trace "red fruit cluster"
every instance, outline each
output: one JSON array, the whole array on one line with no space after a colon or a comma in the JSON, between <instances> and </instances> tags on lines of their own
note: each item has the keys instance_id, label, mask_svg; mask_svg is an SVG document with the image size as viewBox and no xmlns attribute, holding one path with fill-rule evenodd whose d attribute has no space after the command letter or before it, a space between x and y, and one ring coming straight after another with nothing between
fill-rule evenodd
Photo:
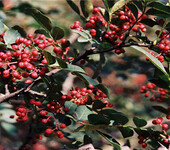
<instances>
[{"instance_id":1,"label":"red fruit cluster","mask_svg":"<svg viewBox=\"0 0 170 150\"><path fill-rule=\"evenodd\" d=\"M157 55L153 55L155 54L151 51L148 51L148 53L149 53L158 59L161 63L164 62L164 57L161 53L156 56ZM146 58L147 61L150 61L149 58Z\"/></svg>"},{"instance_id":2,"label":"red fruit cluster","mask_svg":"<svg viewBox=\"0 0 170 150\"><path fill-rule=\"evenodd\" d=\"M83 29L80 25L80 22L79 21L75 21L73 26L72 24L70 27L72 29L74 29L80 31Z\"/></svg>"},{"instance_id":3,"label":"red fruit cluster","mask_svg":"<svg viewBox=\"0 0 170 150\"><path fill-rule=\"evenodd\" d=\"M16 120L20 122L23 122L28 121L28 113L32 111L26 109L24 106L25 105L22 105L20 106L15 110L17 110L16 113L17 117L18 116Z\"/></svg>"},{"instance_id":4,"label":"red fruit cluster","mask_svg":"<svg viewBox=\"0 0 170 150\"><path fill-rule=\"evenodd\" d=\"M138 136L139 142L138 140L139 145L140 143L142 147L145 148L147 147L146 138L142 136Z\"/></svg>"},{"instance_id":5,"label":"red fruit cluster","mask_svg":"<svg viewBox=\"0 0 170 150\"><path fill-rule=\"evenodd\" d=\"M151 101L155 101L162 102L162 101L170 98L170 92L168 92L168 91L158 87L156 87L156 85L152 83L147 83L147 85L145 86L141 86L141 88L140 92L145 94L145 97L150 97L149 100Z\"/></svg>"}]
</instances>

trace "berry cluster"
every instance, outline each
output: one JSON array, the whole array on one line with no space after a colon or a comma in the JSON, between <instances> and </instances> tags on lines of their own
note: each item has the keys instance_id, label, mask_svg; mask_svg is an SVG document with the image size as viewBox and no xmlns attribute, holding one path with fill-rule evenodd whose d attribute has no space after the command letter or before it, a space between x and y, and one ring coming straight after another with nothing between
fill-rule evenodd
<instances>
[{"instance_id":1,"label":"berry cluster","mask_svg":"<svg viewBox=\"0 0 170 150\"><path fill-rule=\"evenodd\" d=\"M161 53L156 56L153 52L154 51L148 51L148 53L149 53L158 59L161 63L164 62L164 57ZM146 58L147 61L150 61L149 58Z\"/></svg>"},{"instance_id":2,"label":"berry cluster","mask_svg":"<svg viewBox=\"0 0 170 150\"><path fill-rule=\"evenodd\" d=\"M65 39L60 39L62 40L56 42L52 39L51 38L47 38L45 35L41 34L34 38L32 34L28 34L28 39L26 38L18 38L15 42L15 44L11 45L12 50L4 46L0 46L2 47L0 48L4 50L0 52L0 68L2 68L0 73L2 77L10 79L13 82L17 80L21 80L23 76L23 78L31 77L33 79L37 78L39 76L44 76L47 71L48 73L48 69L46 66L48 63L45 57L45 50L49 47L53 47L53 51L57 57L59 57L63 59L66 59L66 55L70 47L68 47L62 48L62 44L64 44L68 41ZM25 83L30 83L33 81L30 79L26 80L25 79ZM1 34L0 39L4 43L3 36L5 34Z\"/></svg>"},{"instance_id":3,"label":"berry cluster","mask_svg":"<svg viewBox=\"0 0 170 150\"><path fill-rule=\"evenodd\" d=\"M145 86L141 86L141 90L140 91L141 93L145 93L145 97L150 97L149 100L151 101L155 101L155 100L159 102L162 102L163 100L170 99L170 92L167 91L167 90L157 87L156 86L154 83L147 83L147 85Z\"/></svg>"}]
</instances>

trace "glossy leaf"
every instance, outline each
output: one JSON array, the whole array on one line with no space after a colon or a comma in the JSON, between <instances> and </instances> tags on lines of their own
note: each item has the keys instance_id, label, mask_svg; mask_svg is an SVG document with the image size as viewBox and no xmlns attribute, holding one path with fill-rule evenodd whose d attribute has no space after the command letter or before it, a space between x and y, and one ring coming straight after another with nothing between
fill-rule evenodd
<instances>
[{"instance_id":1,"label":"glossy leaf","mask_svg":"<svg viewBox=\"0 0 170 150\"><path fill-rule=\"evenodd\" d=\"M96 110L97 109L101 109L105 107L107 105L105 104L100 100L95 100L93 105L92 108L92 109Z\"/></svg>"},{"instance_id":2,"label":"glossy leaf","mask_svg":"<svg viewBox=\"0 0 170 150\"><path fill-rule=\"evenodd\" d=\"M169 76L164 67L162 63L156 58L145 50L140 47L136 46L131 46L131 47L140 52L141 52L149 58L149 59L153 64L154 65L160 70L169 78Z\"/></svg>"},{"instance_id":3,"label":"glossy leaf","mask_svg":"<svg viewBox=\"0 0 170 150\"><path fill-rule=\"evenodd\" d=\"M142 127L146 125L147 123L145 120L137 117L134 117L133 120L134 124L138 127Z\"/></svg>"},{"instance_id":4,"label":"glossy leaf","mask_svg":"<svg viewBox=\"0 0 170 150\"><path fill-rule=\"evenodd\" d=\"M2 34L3 33L5 29L4 25L0 20L0 34Z\"/></svg>"},{"instance_id":5,"label":"glossy leaf","mask_svg":"<svg viewBox=\"0 0 170 150\"><path fill-rule=\"evenodd\" d=\"M52 28L51 33L52 36L55 41L60 39L64 37L64 30L61 28L56 26Z\"/></svg>"},{"instance_id":6,"label":"glossy leaf","mask_svg":"<svg viewBox=\"0 0 170 150\"><path fill-rule=\"evenodd\" d=\"M147 25L151 27L156 26L154 25L158 25L158 23L153 20L149 18L144 18L146 19L142 19L140 22L145 24L146 25Z\"/></svg>"},{"instance_id":7,"label":"glossy leaf","mask_svg":"<svg viewBox=\"0 0 170 150\"><path fill-rule=\"evenodd\" d=\"M81 9L83 13L86 18L89 17L89 16L92 12L93 8L93 4L92 4L91 0L80 0L80 3Z\"/></svg>"},{"instance_id":8,"label":"glossy leaf","mask_svg":"<svg viewBox=\"0 0 170 150\"><path fill-rule=\"evenodd\" d=\"M21 36L18 31L17 31L13 29L10 29L6 31L4 37L5 44L8 44L6 45L15 43L16 39L18 39L20 36L21 38Z\"/></svg>"},{"instance_id":9,"label":"glossy leaf","mask_svg":"<svg viewBox=\"0 0 170 150\"><path fill-rule=\"evenodd\" d=\"M52 24L49 18L42 13L37 9L33 8L28 8L27 11L33 16L36 21L40 23L40 25L44 28L49 32L50 32L52 28Z\"/></svg>"},{"instance_id":10,"label":"glossy leaf","mask_svg":"<svg viewBox=\"0 0 170 150\"><path fill-rule=\"evenodd\" d=\"M125 138L133 136L134 132L131 128L130 130L130 127L119 127L119 129L123 136Z\"/></svg>"},{"instance_id":11,"label":"glossy leaf","mask_svg":"<svg viewBox=\"0 0 170 150\"><path fill-rule=\"evenodd\" d=\"M43 52L43 53L45 57L46 58L49 65L54 64L55 63L55 59L54 56L52 56L50 52L46 51Z\"/></svg>"},{"instance_id":12,"label":"glossy leaf","mask_svg":"<svg viewBox=\"0 0 170 150\"><path fill-rule=\"evenodd\" d=\"M100 131L97 131L100 135L106 139L116 150L121 150L120 144L112 137Z\"/></svg>"},{"instance_id":13,"label":"glossy leaf","mask_svg":"<svg viewBox=\"0 0 170 150\"><path fill-rule=\"evenodd\" d=\"M78 106L74 114L77 120L79 121L88 120L88 115L93 113L85 106Z\"/></svg>"},{"instance_id":14,"label":"glossy leaf","mask_svg":"<svg viewBox=\"0 0 170 150\"><path fill-rule=\"evenodd\" d=\"M107 87L102 84L97 84L95 87L99 89L105 94L106 94L106 95L109 99L109 92L107 88Z\"/></svg>"},{"instance_id":15,"label":"glossy leaf","mask_svg":"<svg viewBox=\"0 0 170 150\"><path fill-rule=\"evenodd\" d=\"M133 4L132 3L128 3L127 6L131 11L136 19L137 19L138 15L138 11L137 7Z\"/></svg>"},{"instance_id":16,"label":"glossy leaf","mask_svg":"<svg viewBox=\"0 0 170 150\"><path fill-rule=\"evenodd\" d=\"M147 10L146 14L148 15L152 15L161 17L166 18L170 17L170 14L166 13L167 12L163 12L159 10L157 10L153 8L152 8L148 10Z\"/></svg>"},{"instance_id":17,"label":"glossy leaf","mask_svg":"<svg viewBox=\"0 0 170 150\"><path fill-rule=\"evenodd\" d=\"M103 124L109 125L110 124L110 120L106 118L106 117L101 114L90 114L89 116L88 114L88 119L89 123L94 125Z\"/></svg>"},{"instance_id":18,"label":"glossy leaf","mask_svg":"<svg viewBox=\"0 0 170 150\"><path fill-rule=\"evenodd\" d=\"M67 2L74 11L79 15L80 15L80 11L77 5L71 0L66 0Z\"/></svg>"},{"instance_id":19,"label":"glossy leaf","mask_svg":"<svg viewBox=\"0 0 170 150\"><path fill-rule=\"evenodd\" d=\"M165 108L161 106L152 106L153 108L154 109L165 114L169 113L167 112L169 111Z\"/></svg>"},{"instance_id":20,"label":"glossy leaf","mask_svg":"<svg viewBox=\"0 0 170 150\"><path fill-rule=\"evenodd\" d=\"M75 111L77 107L78 106L74 103L70 101L66 101L64 105L66 109L67 107L69 110L68 114L73 114Z\"/></svg>"},{"instance_id":21,"label":"glossy leaf","mask_svg":"<svg viewBox=\"0 0 170 150\"><path fill-rule=\"evenodd\" d=\"M27 36L27 34L23 28L18 25L16 25L12 27L13 29L18 31L19 32L21 36L26 38Z\"/></svg>"},{"instance_id":22,"label":"glossy leaf","mask_svg":"<svg viewBox=\"0 0 170 150\"><path fill-rule=\"evenodd\" d=\"M130 1L131 0L121 0L117 1L111 9L111 13L113 13L117 11Z\"/></svg>"}]
</instances>

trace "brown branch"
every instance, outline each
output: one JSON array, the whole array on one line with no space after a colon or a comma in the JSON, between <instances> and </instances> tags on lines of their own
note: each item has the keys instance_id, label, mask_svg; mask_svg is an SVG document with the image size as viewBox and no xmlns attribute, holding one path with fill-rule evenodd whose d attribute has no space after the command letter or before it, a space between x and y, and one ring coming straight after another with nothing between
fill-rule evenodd
<instances>
[{"instance_id":1,"label":"brown branch","mask_svg":"<svg viewBox=\"0 0 170 150\"><path fill-rule=\"evenodd\" d=\"M42 79L43 78L39 77L38 78L34 80L31 84L26 87L12 93L10 93L3 95L0 96L0 103L2 103L4 101L8 100L8 99L13 97L21 93L22 92L30 92L30 89L31 91L31 92L35 94L36 93L38 95L44 96L46 95L36 92L31 90L31 88L36 82ZM45 74L48 76L52 76L51 75L56 73L59 71L60 71L60 69L55 69Z\"/></svg>"}]
</instances>

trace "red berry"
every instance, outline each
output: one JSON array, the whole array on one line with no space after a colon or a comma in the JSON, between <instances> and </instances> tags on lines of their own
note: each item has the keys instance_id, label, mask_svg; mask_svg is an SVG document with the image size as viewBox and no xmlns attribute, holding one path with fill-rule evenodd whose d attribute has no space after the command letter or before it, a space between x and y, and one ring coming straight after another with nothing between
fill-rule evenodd
<instances>
[{"instance_id":1,"label":"red berry","mask_svg":"<svg viewBox=\"0 0 170 150\"><path fill-rule=\"evenodd\" d=\"M66 129L66 125L64 124L60 124L60 128L64 129L65 127Z\"/></svg>"},{"instance_id":2,"label":"red berry","mask_svg":"<svg viewBox=\"0 0 170 150\"><path fill-rule=\"evenodd\" d=\"M162 129L168 129L168 124L162 124Z\"/></svg>"}]
</instances>

